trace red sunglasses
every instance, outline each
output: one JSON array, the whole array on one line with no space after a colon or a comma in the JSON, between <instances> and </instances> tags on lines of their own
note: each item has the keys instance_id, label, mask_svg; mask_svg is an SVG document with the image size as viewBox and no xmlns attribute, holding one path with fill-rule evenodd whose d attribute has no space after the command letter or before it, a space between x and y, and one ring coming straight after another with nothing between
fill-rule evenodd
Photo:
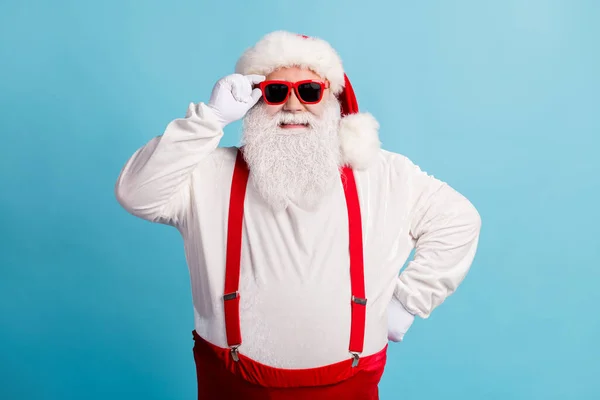
<instances>
[{"instance_id":1,"label":"red sunglasses","mask_svg":"<svg viewBox=\"0 0 600 400\"><path fill-rule=\"evenodd\" d=\"M263 98L266 103L270 105L280 105L286 103L289 97L293 88L299 101L304 104L314 104L318 103L322 100L323 94L325 89L329 88L329 82L323 82L315 80L304 80L296 82L292 82L279 80L268 80L260 83L259 86L263 94Z\"/></svg>"}]
</instances>

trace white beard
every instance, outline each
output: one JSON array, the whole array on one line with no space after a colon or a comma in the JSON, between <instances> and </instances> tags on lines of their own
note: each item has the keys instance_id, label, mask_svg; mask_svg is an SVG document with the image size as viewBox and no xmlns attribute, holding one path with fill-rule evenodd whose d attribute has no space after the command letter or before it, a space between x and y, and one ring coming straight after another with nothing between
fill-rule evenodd
<instances>
[{"instance_id":1,"label":"white beard","mask_svg":"<svg viewBox=\"0 0 600 400\"><path fill-rule=\"evenodd\" d=\"M323 198L326 193L334 187L334 180L339 177L339 168L341 157L338 133L340 120L340 105L335 97L322 100L327 102L323 113L319 118L308 112L296 113L281 111L271 116L266 113L266 104L260 103L250 110L243 120L243 134L244 156L249 167L254 187L274 211L284 210L291 203L310 210L315 208ZM282 129L280 123L296 124L308 124L308 128L296 129Z\"/></svg>"}]
</instances>

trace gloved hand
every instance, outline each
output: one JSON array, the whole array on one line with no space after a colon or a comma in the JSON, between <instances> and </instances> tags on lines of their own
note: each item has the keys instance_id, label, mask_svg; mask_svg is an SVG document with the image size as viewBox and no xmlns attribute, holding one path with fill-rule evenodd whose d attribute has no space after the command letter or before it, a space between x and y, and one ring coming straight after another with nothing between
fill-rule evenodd
<instances>
[{"instance_id":1,"label":"gloved hand","mask_svg":"<svg viewBox=\"0 0 600 400\"><path fill-rule=\"evenodd\" d=\"M404 336L411 326L414 321L414 315L407 311L400 301L393 297L388 307L388 340L395 342L399 342L403 340Z\"/></svg>"},{"instance_id":2,"label":"gloved hand","mask_svg":"<svg viewBox=\"0 0 600 400\"><path fill-rule=\"evenodd\" d=\"M253 89L253 85L260 83L266 79L264 76L256 75L249 75L233 74L220 79L215 85L212 91L211 97L207 105L217 118L221 124L222 128L229 124L242 118L247 112L251 108L258 102L262 95L261 89L257 88Z\"/></svg>"}]
</instances>

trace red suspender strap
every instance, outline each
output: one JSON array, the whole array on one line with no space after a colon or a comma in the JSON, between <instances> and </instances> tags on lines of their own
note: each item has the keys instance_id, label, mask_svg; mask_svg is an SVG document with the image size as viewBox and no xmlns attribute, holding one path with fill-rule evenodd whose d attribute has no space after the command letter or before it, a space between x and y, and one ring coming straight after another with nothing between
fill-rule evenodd
<instances>
[{"instance_id":1,"label":"red suspender strap","mask_svg":"<svg viewBox=\"0 0 600 400\"><path fill-rule=\"evenodd\" d=\"M238 356L237 351L242 342L240 326L240 314L239 310L240 302L239 287L243 220L245 195L249 174L247 166L243 158L241 151L238 151L233 175L230 197L227 238L226 264L224 296L224 306L225 324L227 340L228 345L231 349L234 360L238 361Z\"/></svg>"},{"instance_id":2,"label":"red suspender strap","mask_svg":"<svg viewBox=\"0 0 600 400\"><path fill-rule=\"evenodd\" d=\"M362 226L360 204L354 175L352 169L348 167L344 167L342 173L342 181L346 199L348 215L349 231L350 271L351 287L351 326L349 350L353 356L353 366L358 365L359 354L363 351L366 315L366 307L367 301L365 293Z\"/></svg>"}]
</instances>

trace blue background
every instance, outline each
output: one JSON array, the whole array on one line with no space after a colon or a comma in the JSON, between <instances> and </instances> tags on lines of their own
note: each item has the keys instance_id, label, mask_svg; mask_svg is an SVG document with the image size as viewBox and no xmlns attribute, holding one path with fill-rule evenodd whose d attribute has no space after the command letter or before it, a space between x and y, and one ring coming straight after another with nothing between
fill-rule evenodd
<instances>
[{"instance_id":1,"label":"blue background","mask_svg":"<svg viewBox=\"0 0 600 400\"><path fill-rule=\"evenodd\" d=\"M207 101L215 80L231 72L240 53L270 30L285 29L326 38L340 52L362 108L379 118L384 148L409 156L424 169L454 186L475 203L484 219L480 247L470 274L456 293L427 320L417 320L402 344L392 344L381 388L381 399L600 399L599 291L600 269L599 211L600 83L600 1L360 1L116 1L3 1L0 6L0 398L8 400L38 399L193 399L195 394L191 333L193 322L189 279L180 236L174 229L136 219L120 208L113 195L114 182L127 157L175 118L183 116L189 102ZM228 127L222 145L238 143L240 123Z\"/></svg>"}]
</instances>

